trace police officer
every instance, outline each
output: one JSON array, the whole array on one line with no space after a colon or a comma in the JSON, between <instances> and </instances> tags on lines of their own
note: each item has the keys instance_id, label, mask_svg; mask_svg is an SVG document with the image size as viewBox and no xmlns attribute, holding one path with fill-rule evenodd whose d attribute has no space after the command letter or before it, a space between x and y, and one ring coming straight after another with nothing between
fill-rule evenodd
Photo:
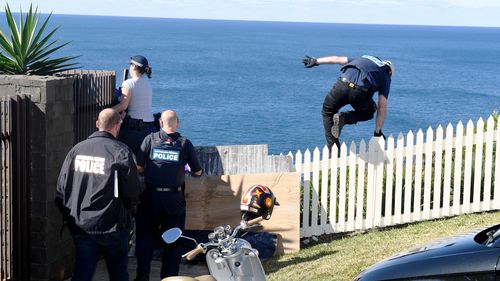
<instances>
[{"instance_id":1,"label":"police officer","mask_svg":"<svg viewBox=\"0 0 500 281\"><path fill-rule=\"evenodd\" d=\"M372 119L374 114L377 110L377 106L373 100L374 93L378 91L378 109L374 134L377 137L385 137L382 132L382 128L387 111L387 101L390 89L391 77L394 72L394 66L389 60L382 60L373 56L365 55L358 58L351 58L343 56L332 56L317 58L307 56L302 60L306 68L310 68L322 64L337 64L342 65L340 77L324 100L322 113L325 135L328 147L331 148L334 143L339 147L339 137L342 129L345 124L355 124L360 121L364 121ZM340 108L350 103L354 110L339 113Z\"/></svg>"},{"instance_id":2,"label":"police officer","mask_svg":"<svg viewBox=\"0 0 500 281\"><path fill-rule=\"evenodd\" d=\"M131 225L131 216L135 209L140 194L137 170L131 149L116 139L120 130L121 118L117 111L110 109L104 109L99 115L96 124L98 131L94 133L85 140L79 143L69 151L61 169L57 185L56 202L73 236L75 247L75 259L73 281L86 280L91 281L96 268L98 258L102 254L105 258L110 280L124 281L129 280L127 268L128 264L128 238Z\"/></svg>"},{"instance_id":3,"label":"police officer","mask_svg":"<svg viewBox=\"0 0 500 281\"><path fill-rule=\"evenodd\" d=\"M124 122L119 136L119 140L127 144L136 154L145 136L157 130L152 112L152 87L149 80L152 74L152 69L149 65L148 60L143 56L137 55L130 58L129 65L129 71L131 78L124 81L121 87L121 102L112 108L122 113Z\"/></svg>"},{"instance_id":4,"label":"police officer","mask_svg":"<svg viewBox=\"0 0 500 281\"><path fill-rule=\"evenodd\" d=\"M136 221L137 234L136 238L137 276L136 281L149 280L150 264L155 241L159 240L162 231L175 227L184 229L185 221L185 200L183 192L183 187L185 179L185 164L190 165L192 176L201 176L202 170L199 163L192 143L185 137L176 132L179 126L179 120L175 112L168 109L161 114L160 123L162 129L158 132L152 133L145 138L137 154L137 163L139 171L144 173L146 188L141 196ZM179 242L169 245L164 244L164 249L162 259L161 278L178 275L179 267L182 253Z\"/></svg>"}]
</instances>

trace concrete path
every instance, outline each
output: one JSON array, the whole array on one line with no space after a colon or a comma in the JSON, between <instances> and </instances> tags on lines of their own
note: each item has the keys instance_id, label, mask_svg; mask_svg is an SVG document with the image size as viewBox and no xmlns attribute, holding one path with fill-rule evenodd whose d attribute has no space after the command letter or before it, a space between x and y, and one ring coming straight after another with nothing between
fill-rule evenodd
<instances>
[{"instance_id":1,"label":"concrete path","mask_svg":"<svg viewBox=\"0 0 500 281\"><path fill-rule=\"evenodd\" d=\"M209 274L208 270L205 263L201 263L193 264L181 263L180 271L180 275L188 276L192 277L207 274ZM93 281L107 281L109 280L107 271L104 260L101 260L98 264L95 275L94 276ZM161 261L157 260L152 260L151 266L150 281L160 281L160 275ZM136 257L129 257L129 267L128 265L129 273L129 277L132 281L136 276Z\"/></svg>"}]
</instances>

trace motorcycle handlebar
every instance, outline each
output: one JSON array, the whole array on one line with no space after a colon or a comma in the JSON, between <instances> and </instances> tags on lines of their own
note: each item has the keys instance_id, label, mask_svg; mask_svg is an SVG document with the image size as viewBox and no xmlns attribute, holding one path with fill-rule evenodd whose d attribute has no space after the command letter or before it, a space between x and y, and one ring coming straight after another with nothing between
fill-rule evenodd
<instances>
[{"instance_id":1,"label":"motorcycle handlebar","mask_svg":"<svg viewBox=\"0 0 500 281\"><path fill-rule=\"evenodd\" d=\"M196 256L199 254L204 252L205 250L200 243L196 248L183 255L182 257L185 258L190 261L191 260Z\"/></svg>"}]
</instances>

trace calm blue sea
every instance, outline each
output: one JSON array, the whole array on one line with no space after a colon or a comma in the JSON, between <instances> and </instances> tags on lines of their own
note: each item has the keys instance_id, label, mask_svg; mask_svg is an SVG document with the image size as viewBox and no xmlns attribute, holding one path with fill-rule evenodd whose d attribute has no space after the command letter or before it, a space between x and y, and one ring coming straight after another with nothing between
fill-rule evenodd
<instances>
[{"instance_id":1,"label":"calm blue sea","mask_svg":"<svg viewBox=\"0 0 500 281\"><path fill-rule=\"evenodd\" d=\"M325 145L320 111L324 97L338 77L339 67L334 65L305 69L300 61L304 55L318 56L337 55L355 56L370 54L392 60L396 67L389 99L389 111L383 131L387 135L451 123L486 118L496 109L500 109L500 28L369 25L199 20L53 15L52 24L61 26L56 36L61 42L72 41L59 55L81 55L78 61L84 69L116 70L119 84L123 68L128 67L128 57L137 54L145 55L153 66L154 110L175 109L181 118L181 132L192 140L195 145L268 144L271 153L284 153ZM374 126L374 120L346 127L342 133L342 141L348 142L371 138Z\"/></svg>"}]
</instances>

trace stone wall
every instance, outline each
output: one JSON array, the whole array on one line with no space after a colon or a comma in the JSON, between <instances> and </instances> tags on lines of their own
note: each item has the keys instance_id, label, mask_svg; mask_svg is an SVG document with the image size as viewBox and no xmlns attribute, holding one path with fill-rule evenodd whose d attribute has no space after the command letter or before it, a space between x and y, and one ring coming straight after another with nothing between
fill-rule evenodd
<instances>
[{"instance_id":1,"label":"stone wall","mask_svg":"<svg viewBox=\"0 0 500 281\"><path fill-rule=\"evenodd\" d=\"M32 150L31 177L30 181L31 187L31 230L31 274L32 280L61 280L67 276L72 267L73 259L73 243L67 230L61 238L59 234L62 223L61 217L54 203L54 197L59 170L66 155L73 143L73 78L13 75L0 75L0 96L24 94L30 95L33 105L31 112L31 144Z\"/></svg>"}]
</instances>

